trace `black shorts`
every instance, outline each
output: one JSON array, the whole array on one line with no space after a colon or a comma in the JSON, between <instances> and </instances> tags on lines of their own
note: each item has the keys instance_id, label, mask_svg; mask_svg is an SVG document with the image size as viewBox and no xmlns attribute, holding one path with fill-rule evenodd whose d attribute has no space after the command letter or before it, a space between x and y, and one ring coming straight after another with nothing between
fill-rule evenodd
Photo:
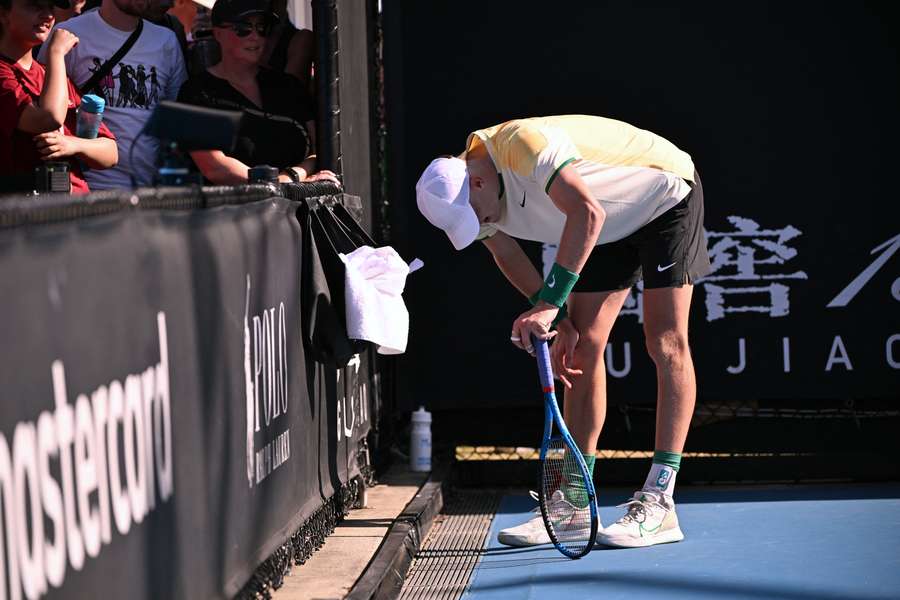
<instances>
[{"instance_id":1,"label":"black shorts","mask_svg":"<svg viewBox=\"0 0 900 600\"><path fill-rule=\"evenodd\" d=\"M645 288L658 288L679 287L694 282L710 272L710 265L703 228L703 191L699 176L695 173L695 180L688 195L680 202L637 231L618 241L597 246L592 251L574 288L573 292L596 292L628 289L643 278Z\"/></svg>"}]
</instances>

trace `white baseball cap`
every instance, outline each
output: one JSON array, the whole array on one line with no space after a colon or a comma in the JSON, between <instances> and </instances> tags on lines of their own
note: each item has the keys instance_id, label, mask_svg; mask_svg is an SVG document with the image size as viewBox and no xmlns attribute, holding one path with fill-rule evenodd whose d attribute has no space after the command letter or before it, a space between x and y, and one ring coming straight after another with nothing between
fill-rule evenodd
<instances>
[{"instance_id":1,"label":"white baseball cap","mask_svg":"<svg viewBox=\"0 0 900 600\"><path fill-rule=\"evenodd\" d=\"M456 250L461 250L474 242L480 232L480 224L477 216L469 201L469 178L465 160L458 158L437 158L430 163L416 184L417 205L420 211L431 224L443 230L447 234Z\"/></svg>"}]
</instances>

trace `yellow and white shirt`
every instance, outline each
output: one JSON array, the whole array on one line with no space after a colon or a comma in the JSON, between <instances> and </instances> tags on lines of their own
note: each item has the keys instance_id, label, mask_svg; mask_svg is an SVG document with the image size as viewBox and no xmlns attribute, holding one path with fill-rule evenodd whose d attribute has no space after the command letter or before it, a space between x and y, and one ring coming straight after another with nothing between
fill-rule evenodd
<instances>
[{"instance_id":1,"label":"yellow and white shirt","mask_svg":"<svg viewBox=\"0 0 900 600\"><path fill-rule=\"evenodd\" d=\"M514 120L472 133L466 144L466 152L483 143L501 178L501 216L497 222L482 226L478 239L485 239L500 230L515 238L556 244L560 241L566 217L553 203L548 194L552 182L564 166L570 165L579 173L594 197L607 212L598 245L619 240L639 229L685 198L691 189L687 182L694 180L694 166L690 156L662 137L620 121L596 116L568 115Z\"/></svg>"}]
</instances>

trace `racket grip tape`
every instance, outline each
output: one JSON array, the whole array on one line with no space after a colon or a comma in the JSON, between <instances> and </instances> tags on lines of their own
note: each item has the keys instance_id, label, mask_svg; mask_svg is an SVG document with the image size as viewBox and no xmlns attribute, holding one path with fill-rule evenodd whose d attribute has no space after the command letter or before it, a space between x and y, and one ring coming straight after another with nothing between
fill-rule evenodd
<instances>
[{"instance_id":1,"label":"racket grip tape","mask_svg":"<svg viewBox=\"0 0 900 600\"><path fill-rule=\"evenodd\" d=\"M535 336L531 336L535 353L537 359L539 375L542 386L545 391L553 392L554 386L553 375L548 345L546 340L536 338Z\"/></svg>"}]
</instances>

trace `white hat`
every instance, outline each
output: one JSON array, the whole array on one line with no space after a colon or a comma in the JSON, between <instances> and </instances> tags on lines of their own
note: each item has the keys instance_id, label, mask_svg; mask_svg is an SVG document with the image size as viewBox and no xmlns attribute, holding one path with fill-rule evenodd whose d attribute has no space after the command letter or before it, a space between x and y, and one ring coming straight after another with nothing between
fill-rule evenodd
<instances>
[{"instance_id":1,"label":"white hat","mask_svg":"<svg viewBox=\"0 0 900 600\"><path fill-rule=\"evenodd\" d=\"M469 201L469 178L465 161L459 158L439 158L432 161L423 173L416 185L417 204L420 211L431 224L443 230L457 250L461 250L474 242L480 230L479 220Z\"/></svg>"}]
</instances>

